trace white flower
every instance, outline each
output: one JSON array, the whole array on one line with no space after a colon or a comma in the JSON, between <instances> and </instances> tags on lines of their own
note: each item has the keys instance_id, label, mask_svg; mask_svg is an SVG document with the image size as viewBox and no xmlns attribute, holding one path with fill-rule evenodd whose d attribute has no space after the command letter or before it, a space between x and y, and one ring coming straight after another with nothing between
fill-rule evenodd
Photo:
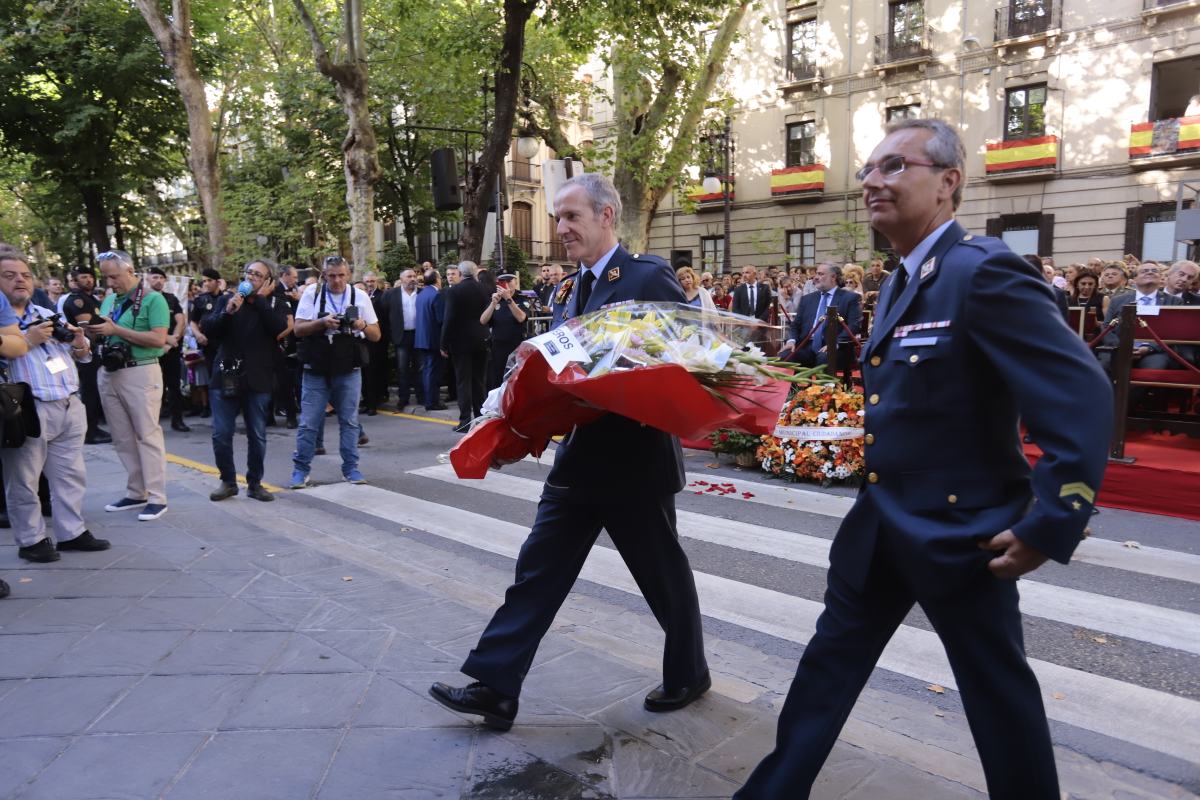
<instances>
[{"instance_id":1,"label":"white flower","mask_svg":"<svg viewBox=\"0 0 1200 800\"><path fill-rule=\"evenodd\" d=\"M829 449L831 453L836 453L840 452L841 448L835 445L831 445L830 444Z\"/></svg>"},{"instance_id":2,"label":"white flower","mask_svg":"<svg viewBox=\"0 0 1200 800\"><path fill-rule=\"evenodd\" d=\"M837 417L836 417L838 421L842 421L847 420L848 416L846 412L838 412Z\"/></svg>"}]
</instances>

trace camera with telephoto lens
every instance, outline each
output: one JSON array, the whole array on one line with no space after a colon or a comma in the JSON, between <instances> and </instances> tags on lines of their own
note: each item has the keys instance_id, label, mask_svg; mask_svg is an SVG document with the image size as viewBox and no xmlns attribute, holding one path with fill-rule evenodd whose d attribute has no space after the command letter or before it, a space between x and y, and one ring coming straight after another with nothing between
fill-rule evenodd
<instances>
[{"instance_id":1,"label":"camera with telephoto lens","mask_svg":"<svg viewBox=\"0 0 1200 800\"><path fill-rule=\"evenodd\" d=\"M33 324L41 324L47 322L52 323L51 337L55 340L64 343L69 344L73 342L75 338L75 334L69 329L63 321L61 315L56 313L46 317L38 319Z\"/></svg>"},{"instance_id":2,"label":"camera with telephoto lens","mask_svg":"<svg viewBox=\"0 0 1200 800\"><path fill-rule=\"evenodd\" d=\"M354 324L359 318L359 310L357 306L350 305L342 313L334 316L334 319L338 321L339 325L336 333L343 334L352 334L354 331Z\"/></svg>"},{"instance_id":3,"label":"camera with telephoto lens","mask_svg":"<svg viewBox=\"0 0 1200 800\"><path fill-rule=\"evenodd\" d=\"M125 340L115 336L109 336L99 347L99 354L100 362L106 371L113 372L125 368L133 359L132 349L130 344Z\"/></svg>"}]
</instances>

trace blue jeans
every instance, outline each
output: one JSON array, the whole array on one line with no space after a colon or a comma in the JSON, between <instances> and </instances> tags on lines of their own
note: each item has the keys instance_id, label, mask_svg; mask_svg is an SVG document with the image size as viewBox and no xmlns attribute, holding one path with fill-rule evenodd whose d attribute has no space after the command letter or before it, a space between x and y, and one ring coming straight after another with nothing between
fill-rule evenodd
<instances>
[{"instance_id":1,"label":"blue jeans","mask_svg":"<svg viewBox=\"0 0 1200 800\"><path fill-rule=\"evenodd\" d=\"M212 435L213 451L222 482L235 483L236 473L232 441L237 417L240 412L246 423L248 446L248 455L246 475L247 483L252 486L260 484L264 473L264 461L266 445L266 418L268 405L271 397L270 393L256 393L244 391L236 398L224 398L218 386L214 386L209 399L212 415L213 430Z\"/></svg>"},{"instance_id":2,"label":"blue jeans","mask_svg":"<svg viewBox=\"0 0 1200 800\"><path fill-rule=\"evenodd\" d=\"M319 433L324 428L326 404L332 404L338 418L340 434L340 449L343 476L358 468L358 440L360 429L358 421L358 407L361 391L361 370L356 369L348 373L331 375L314 374L309 370L303 370L300 418L297 434L297 446L293 458L295 469L307 474L311 468L311 464Z\"/></svg>"}]
</instances>

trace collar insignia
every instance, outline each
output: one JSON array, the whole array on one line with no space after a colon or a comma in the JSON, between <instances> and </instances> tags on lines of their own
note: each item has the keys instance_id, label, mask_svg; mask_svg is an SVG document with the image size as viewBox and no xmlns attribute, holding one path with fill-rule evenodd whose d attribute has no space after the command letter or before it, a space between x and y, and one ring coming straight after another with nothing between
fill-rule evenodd
<instances>
[{"instance_id":1,"label":"collar insignia","mask_svg":"<svg viewBox=\"0 0 1200 800\"><path fill-rule=\"evenodd\" d=\"M615 267L608 270L607 275L607 279L610 283L615 281L620 278L620 271L619 267Z\"/></svg>"},{"instance_id":2,"label":"collar insignia","mask_svg":"<svg viewBox=\"0 0 1200 800\"><path fill-rule=\"evenodd\" d=\"M918 279L923 280L933 273L935 269L935 258L932 257L921 265Z\"/></svg>"}]
</instances>

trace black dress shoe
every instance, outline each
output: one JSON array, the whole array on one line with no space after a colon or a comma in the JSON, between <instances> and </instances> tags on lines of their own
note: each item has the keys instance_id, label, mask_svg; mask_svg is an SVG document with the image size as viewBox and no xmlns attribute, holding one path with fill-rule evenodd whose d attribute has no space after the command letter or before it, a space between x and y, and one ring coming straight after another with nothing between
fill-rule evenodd
<instances>
[{"instance_id":1,"label":"black dress shoe","mask_svg":"<svg viewBox=\"0 0 1200 800\"><path fill-rule=\"evenodd\" d=\"M426 406L426 411L432 411L445 410L449 407L444 404L439 403L430 406Z\"/></svg>"},{"instance_id":2,"label":"black dress shoe","mask_svg":"<svg viewBox=\"0 0 1200 800\"><path fill-rule=\"evenodd\" d=\"M237 495L239 490L237 484L233 483L222 482L214 491L210 493L210 501L218 502Z\"/></svg>"},{"instance_id":3,"label":"black dress shoe","mask_svg":"<svg viewBox=\"0 0 1200 800\"><path fill-rule=\"evenodd\" d=\"M0 599L6 597L10 594L11 590L8 584L4 581L0 579Z\"/></svg>"},{"instance_id":4,"label":"black dress shoe","mask_svg":"<svg viewBox=\"0 0 1200 800\"><path fill-rule=\"evenodd\" d=\"M275 500L274 495L268 491L260 484L249 486L247 490L247 496L261 502L271 502Z\"/></svg>"},{"instance_id":5,"label":"black dress shoe","mask_svg":"<svg viewBox=\"0 0 1200 800\"><path fill-rule=\"evenodd\" d=\"M180 419L172 420L171 426L172 430L179 432L190 432L191 428Z\"/></svg>"},{"instance_id":6,"label":"black dress shoe","mask_svg":"<svg viewBox=\"0 0 1200 800\"><path fill-rule=\"evenodd\" d=\"M360 433L357 442L358 446L363 446L368 444L370 440L365 433Z\"/></svg>"},{"instance_id":7,"label":"black dress shoe","mask_svg":"<svg viewBox=\"0 0 1200 800\"><path fill-rule=\"evenodd\" d=\"M460 422L453 430L457 433L465 433L469 432L471 425L470 421L466 421L464 422Z\"/></svg>"},{"instance_id":8,"label":"black dress shoe","mask_svg":"<svg viewBox=\"0 0 1200 800\"><path fill-rule=\"evenodd\" d=\"M85 444L104 444L112 442L112 437L108 432L98 429L85 435Z\"/></svg>"},{"instance_id":9,"label":"black dress shoe","mask_svg":"<svg viewBox=\"0 0 1200 800\"><path fill-rule=\"evenodd\" d=\"M440 682L435 682L428 691L438 702L450 709L462 713L482 716L486 727L504 732L510 729L518 709L518 699L504 695L480 682L475 682L459 689Z\"/></svg>"},{"instance_id":10,"label":"black dress shoe","mask_svg":"<svg viewBox=\"0 0 1200 800\"><path fill-rule=\"evenodd\" d=\"M378 412L376 408L372 407L373 408L368 408L365 412L365 416L376 416Z\"/></svg>"},{"instance_id":11,"label":"black dress shoe","mask_svg":"<svg viewBox=\"0 0 1200 800\"><path fill-rule=\"evenodd\" d=\"M27 547L20 547L18 551L18 555L25 560L38 563L47 563L58 561L60 557L53 543L47 538L41 540L35 544Z\"/></svg>"},{"instance_id":12,"label":"black dress shoe","mask_svg":"<svg viewBox=\"0 0 1200 800\"><path fill-rule=\"evenodd\" d=\"M314 455L320 456L326 454L326 449L323 447L316 447L314 450Z\"/></svg>"},{"instance_id":13,"label":"black dress shoe","mask_svg":"<svg viewBox=\"0 0 1200 800\"><path fill-rule=\"evenodd\" d=\"M684 688L668 694L662 685L650 692L645 698L644 707L647 711L656 712L664 712L682 709L700 697L711 688L711 675L706 671L701 680L693 686Z\"/></svg>"},{"instance_id":14,"label":"black dress shoe","mask_svg":"<svg viewBox=\"0 0 1200 800\"><path fill-rule=\"evenodd\" d=\"M60 542L57 545L58 551L96 552L106 550L110 548L110 543L108 540L96 538L90 531L86 530L73 539Z\"/></svg>"}]
</instances>

